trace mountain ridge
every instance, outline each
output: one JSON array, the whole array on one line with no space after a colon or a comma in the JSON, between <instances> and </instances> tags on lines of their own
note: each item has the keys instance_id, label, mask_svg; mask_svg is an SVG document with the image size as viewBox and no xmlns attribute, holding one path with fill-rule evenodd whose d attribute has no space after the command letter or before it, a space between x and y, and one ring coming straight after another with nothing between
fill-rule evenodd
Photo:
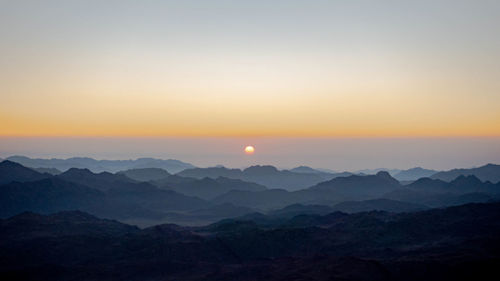
<instances>
[{"instance_id":1,"label":"mountain ridge","mask_svg":"<svg viewBox=\"0 0 500 281\"><path fill-rule=\"evenodd\" d=\"M194 165L179 160L171 159L141 158L126 160L98 160L88 157L75 157L63 159L55 158L48 159L36 158L31 158L24 156L15 156L6 157L6 159L24 165L22 166L37 168L55 168L62 171L65 171L71 168L86 168L96 173L105 171L113 173L123 170L141 168L161 168L166 170L171 173L176 173L189 168L194 168Z\"/></svg>"},{"instance_id":2,"label":"mountain ridge","mask_svg":"<svg viewBox=\"0 0 500 281\"><path fill-rule=\"evenodd\" d=\"M429 177L435 179L439 179L445 181L451 181L455 179L459 176L462 175L466 176L470 175L474 175L482 181L489 181L493 183L500 183L500 165L490 163L479 167L473 168L451 169L453 170L439 172Z\"/></svg>"}]
</instances>

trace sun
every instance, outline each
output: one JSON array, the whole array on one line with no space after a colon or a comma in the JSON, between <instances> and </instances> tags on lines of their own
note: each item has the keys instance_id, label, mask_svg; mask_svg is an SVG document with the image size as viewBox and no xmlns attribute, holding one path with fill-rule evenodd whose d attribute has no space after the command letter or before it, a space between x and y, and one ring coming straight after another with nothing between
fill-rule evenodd
<instances>
[{"instance_id":1,"label":"sun","mask_svg":"<svg viewBox=\"0 0 500 281\"><path fill-rule=\"evenodd\" d=\"M249 155L254 154L255 150L256 149L252 146L246 146L244 150L247 155Z\"/></svg>"}]
</instances>

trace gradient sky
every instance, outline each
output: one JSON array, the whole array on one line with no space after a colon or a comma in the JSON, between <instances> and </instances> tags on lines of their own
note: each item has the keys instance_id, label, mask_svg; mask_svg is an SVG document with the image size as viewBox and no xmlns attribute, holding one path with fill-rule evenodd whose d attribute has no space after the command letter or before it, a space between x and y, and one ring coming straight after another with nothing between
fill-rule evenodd
<instances>
[{"instance_id":1,"label":"gradient sky","mask_svg":"<svg viewBox=\"0 0 500 281\"><path fill-rule=\"evenodd\" d=\"M0 135L76 136L327 136L500 136L500 1L178 1L16 1L0 1Z\"/></svg>"},{"instance_id":2,"label":"gradient sky","mask_svg":"<svg viewBox=\"0 0 500 281\"><path fill-rule=\"evenodd\" d=\"M500 126L500 1L447 0L419 1L259 1L191 1L89 1L47 1L0 0L0 146L0 158L14 150L7 146L14 137L108 137L234 138L239 147L264 138L300 138L313 139L302 147L307 153L321 153L313 149L314 138L453 138L470 138L487 137L493 147L499 144ZM177 151L189 151L180 142ZM33 151L33 145L25 147L24 151Z\"/></svg>"}]
</instances>

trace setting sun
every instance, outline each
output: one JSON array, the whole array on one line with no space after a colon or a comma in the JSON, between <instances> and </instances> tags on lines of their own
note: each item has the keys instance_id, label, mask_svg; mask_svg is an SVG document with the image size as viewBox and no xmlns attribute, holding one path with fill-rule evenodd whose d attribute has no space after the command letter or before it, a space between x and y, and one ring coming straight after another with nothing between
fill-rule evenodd
<instances>
[{"instance_id":1,"label":"setting sun","mask_svg":"<svg viewBox=\"0 0 500 281\"><path fill-rule=\"evenodd\" d=\"M246 146L244 150L246 154L250 155L253 154L254 154L255 150L256 149L252 146Z\"/></svg>"}]
</instances>

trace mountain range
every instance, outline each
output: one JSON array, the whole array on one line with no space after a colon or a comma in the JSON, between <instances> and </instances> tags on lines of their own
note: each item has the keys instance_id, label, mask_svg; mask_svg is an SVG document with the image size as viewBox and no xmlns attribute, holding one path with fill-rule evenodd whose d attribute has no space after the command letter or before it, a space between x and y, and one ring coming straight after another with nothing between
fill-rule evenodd
<instances>
[{"instance_id":1,"label":"mountain range","mask_svg":"<svg viewBox=\"0 0 500 281\"><path fill-rule=\"evenodd\" d=\"M52 168L30 168L7 160L0 162L0 276L6 280L363 280L421 280L476 279L481 274L495 274L500 263L500 182L489 181L496 178L496 164L468 170L457 170L429 175L432 171L419 168L396 172L393 177L389 172L381 171L373 174L329 173L304 166L288 170L279 170L272 166L252 166L244 170L220 167L187 169L174 173L158 167L128 168L114 172L73 167L59 170ZM433 178L456 173L460 174L452 180ZM396 174L409 180L397 181Z\"/></svg>"},{"instance_id":2,"label":"mountain range","mask_svg":"<svg viewBox=\"0 0 500 281\"><path fill-rule=\"evenodd\" d=\"M297 178L310 180L311 175L318 177L325 172L305 173L311 169L301 168L302 173L278 170L271 166L255 166L242 170L219 167L188 169L174 175L160 168L143 168L120 171L114 174L107 172L95 173L87 169L71 168L54 176L48 173L40 173L16 163L7 160L0 163L1 200L0 215L5 217L24 211L32 211L46 213L68 210L73 207L96 215L144 225L151 225L166 221L188 224L198 224L208 223L221 219L257 212L269 212L295 204L310 205L318 205L346 212L377 210L396 212L412 211L435 207L451 206L474 202L486 202L500 198L500 185L482 181L474 176L460 176L450 182L428 178L422 178L406 185L400 183L387 172L379 172L375 175L360 175L338 176L295 191L280 189L271 189L261 184L230 177L238 177L269 182L283 179L285 183ZM207 177L197 178L202 175Z\"/></svg>"},{"instance_id":3,"label":"mountain range","mask_svg":"<svg viewBox=\"0 0 500 281\"><path fill-rule=\"evenodd\" d=\"M34 168L54 168L61 171L65 171L71 168L75 168L88 169L94 172L116 172L129 169L148 168L159 168L164 169L171 173L176 173L185 169L194 168L193 165L178 160L170 159L166 160L153 158L141 158L133 160L96 160L92 158L84 157L76 157L65 159L59 159L55 158L49 159L36 159L23 156L12 156L5 159L24 165L23 166Z\"/></svg>"},{"instance_id":4,"label":"mountain range","mask_svg":"<svg viewBox=\"0 0 500 281\"><path fill-rule=\"evenodd\" d=\"M221 203L231 203L237 205L257 208L260 209L274 209L297 203L306 204L311 204L330 205L350 200L361 200L378 198L388 192L403 188L399 182L393 178L386 172L380 172L375 175L353 175L346 177L339 177L326 181L317 184L305 189L290 192L282 189L275 189L257 192L239 191L231 191L214 199L214 202Z\"/></svg>"},{"instance_id":5,"label":"mountain range","mask_svg":"<svg viewBox=\"0 0 500 281\"><path fill-rule=\"evenodd\" d=\"M338 175L321 172L313 172L309 173L303 172L294 172L287 170L278 170L276 167L267 165L255 165L242 170L238 169L230 169L223 167L199 168L187 169L176 174L184 177L203 178L207 177L212 178L224 177L243 180L260 184L270 188L279 188L292 191L306 188L323 181L336 177Z\"/></svg>"},{"instance_id":6,"label":"mountain range","mask_svg":"<svg viewBox=\"0 0 500 281\"><path fill-rule=\"evenodd\" d=\"M492 164L489 164L475 168L465 169L454 169L447 171L439 172L429 177L435 179L439 179L445 181L451 181L461 175L466 175L464 176L472 175L476 177L482 181L489 181L493 183L497 183L500 182L500 165Z\"/></svg>"},{"instance_id":7,"label":"mountain range","mask_svg":"<svg viewBox=\"0 0 500 281\"><path fill-rule=\"evenodd\" d=\"M72 168L65 172L56 176L40 173L16 163L4 160L0 165L1 174L4 182L6 181L6 174L11 182L0 186L0 216L5 217L24 211L33 211L43 213L74 209L75 208L95 214L112 218L127 218L134 217L161 218L165 212L176 210L182 211L203 208L212 205L201 199L184 195L171 190L164 190L145 182L137 182L123 175L104 172L96 174L86 169Z\"/></svg>"},{"instance_id":8,"label":"mountain range","mask_svg":"<svg viewBox=\"0 0 500 281\"><path fill-rule=\"evenodd\" d=\"M45 215L23 213L0 221L0 274L8 280L228 280L460 280L483 276L495 276L499 264L500 248L500 203L471 204L454 207L399 214L383 212L366 212L351 214L336 212L320 215L301 215L276 219L266 216L248 220L231 219L200 227L184 227L170 224L158 225L142 229L111 220L101 219L79 211L69 211Z\"/></svg>"},{"instance_id":9,"label":"mountain range","mask_svg":"<svg viewBox=\"0 0 500 281\"><path fill-rule=\"evenodd\" d=\"M412 181L425 177L429 177L437 173L439 171L429 169L425 169L420 167L416 167L414 168L409 169L405 170L402 170L398 172L393 175L398 181Z\"/></svg>"},{"instance_id":10,"label":"mountain range","mask_svg":"<svg viewBox=\"0 0 500 281\"><path fill-rule=\"evenodd\" d=\"M208 200L211 200L230 191L235 190L255 192L268 190L267 187L256 183L248 182L242 180L223 177L212 178L206 177L201 179L176 176L171 176L152 183L163 189L173 190L186 195L195 196Z\"/></svg>"},{"instance_id":11,"label":"mountain range","mask_svg":"<svg viewBox=\"0 0 500 281\"><path fill-rule=\"evenodd\" d=\"M120 171L116 173L124 175L129 178L138 181L143 181L145 182L159 180L169 177L171 174L167 171L163 169L159 168L140 168L136 169L129 169L124 171Z\"/></svg>"},{"instance_id":12,"label":"mountain range","mask_svg":"<svg viewBox=\"0 0 500 281\"><path fill-rule=\"evenodd\" d=\"M25 167L20 164L10 161L6 160L1 162L0 163L0 184L4 184L9 183L13 181L24 182L38 180L46 178L52 176L48 174L43 174L31 169Z\"/></svg>"}]
</instances>

